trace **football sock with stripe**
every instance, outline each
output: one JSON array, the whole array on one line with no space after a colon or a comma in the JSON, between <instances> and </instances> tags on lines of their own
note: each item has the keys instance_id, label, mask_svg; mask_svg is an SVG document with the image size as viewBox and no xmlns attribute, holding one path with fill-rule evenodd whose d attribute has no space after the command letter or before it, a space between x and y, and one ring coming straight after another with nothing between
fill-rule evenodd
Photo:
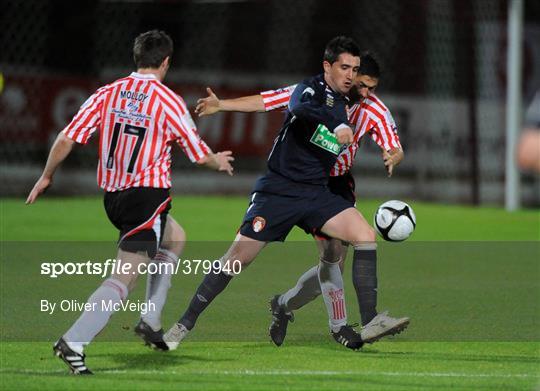
<instances>
[{"instance_id":1,"label":"football sock with stripe","mask_svg":"<svg viewBox=\"0 0 540 391\"><path fill-rule=\"evenodd\" d=\"M352 274L353 284L355 288L358 300L361 317L362 325L369 323L377 314L376 305L377 307L377 264L376 243L365 243L354 247Z\"/></svg>"},{"instance_id":2,"label":"football sock with stripe","mask_svg":"<svg viewBox=\"0 0 540 391\"><path fill-rule=\"evenodd\" d=\"M147 311L141 314L141 318L155 331L161 330L161 313L167 298L168 291L171 286L171 279L176 267L178 260L178 256L174 253L165 249L160 249L152 261L156 264L156 268L159 273L148 273L147 278L146 296L145 300L147 304Z\"/></svg>"},{"instance_id":3,"label":"football sock with stripe","mask_svg":"<svg viewBox=\"0 0 540 391\"><path fill-rule=\"evenodd\" d=\"M206 275L202 283L200 284L187 309L180 319L179 322L189 330L193 328L199 316L214 299L217 296L224 290L233 277L222 272L218 273L219 274L210 273Z\"/></svg>"},{"instance_id":4,"label":"football sock with stripe","mask_svg":"<svg viewBox=\"0 0 540 391\"><path fill-rule=\"evenodd\" d=\"M101 286L89 297L85 310L63 337L70 348L78 353L82 354L84 346L91 342L100 331L105 327L114 311L114 307L119 307L119 304L128 296L128 288L121 282L113 278L109 278L103 282Z\"/></svg>"},{"instance_id":5,"label":"football sock with stripe","mask_svg":"<svg viewBox=\"0 0 540 391\"><path fill-rule=\"evenodd\" d=\"M346 325L347 319L343 283L341 272L338 263L328 263L322 260L319 262L318 274L322 295L325 303L329 318L329 323L330 327L333 332L338 332L342 326Z\"/></svg>"},{"instance_id":6,"label":"football sock with stripe","mask_svg":"<svg viewBox=\"0 0 540 391\"><path fill-rule=\"evenodd\" d=\"M278 304L284 307L287 311L291 311L299 309L316 298L321 294L321 289L318 274L318 266L314 266L303 274L298 280L296 285L279 297Z\"/></svg>"}]
</instances>

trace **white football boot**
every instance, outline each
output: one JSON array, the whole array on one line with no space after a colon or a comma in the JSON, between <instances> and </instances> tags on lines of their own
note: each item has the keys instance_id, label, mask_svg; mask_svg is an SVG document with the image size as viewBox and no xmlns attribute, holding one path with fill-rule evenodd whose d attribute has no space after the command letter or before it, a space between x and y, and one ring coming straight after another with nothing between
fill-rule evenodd
<instances>
[{"instance_id":1,"label":"white football boot","mask_svg":"<svg viewBox=\"0 0 540 391\"><path fill-rule=\"evenodd\" d=\"M163 339L166 345L168 346L169 350L176 350L181 341L185 338L189 331L185 326L179 323L176 323L164 334Z\"/></svg>"},{"instance_id":2,"label":"white football boot","mask_svg":"<svg viewBox=\"0 0 540 391\"><path fill-rule=\"evenodd\" d=\"M373 343L386 336L391 335L399 334L408 327L410 320L408 317L399 318L395 318L388 316L388 310L378 314L366 325L362 327L361 334L363 342L368 343Z\"/></svg>"}]
</instances>

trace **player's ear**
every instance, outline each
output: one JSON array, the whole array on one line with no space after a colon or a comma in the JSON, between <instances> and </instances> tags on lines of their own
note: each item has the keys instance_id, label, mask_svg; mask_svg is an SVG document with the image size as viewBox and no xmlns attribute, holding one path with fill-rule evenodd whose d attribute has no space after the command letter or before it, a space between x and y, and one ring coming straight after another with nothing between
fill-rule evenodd
<instances>
[{"instance_id":1,"label":"player's ear","mask_svg":"<svg viewBox=\"0 0 540 391\"><path fill-rule=\"evenodd\" d=\"M325 72L325 73L329 73L331 70L332 65L327 61L323 61L323 68Z\"/></svg>"},{"instance_id":2,"label":"player's ear","mask_svg":"<svg viewBox=\"0 0 540 391\"><path fill-rule=\"evenodd\" d=\"M168 69L170 65L170 56L167 56L163 61L161 65L164 69Z\"/></svg>"}]
</instances>

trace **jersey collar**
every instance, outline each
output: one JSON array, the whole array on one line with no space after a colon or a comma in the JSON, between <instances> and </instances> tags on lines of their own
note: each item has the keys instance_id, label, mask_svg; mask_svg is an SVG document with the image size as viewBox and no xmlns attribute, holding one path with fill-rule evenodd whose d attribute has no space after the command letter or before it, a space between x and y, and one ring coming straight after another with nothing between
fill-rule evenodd
<instances>
[{"instance_id":1,"label":"jersey collar","mask_svg":"<svg viewBox=\"0 0 540 391\"><path fill-rule=\"evenodd\" d=\"M325 87L325 92L329 94L331 94L338 99L343 99L348 105L349 103L349 97L346 95L342 95L341 93L333 91L331 87L327 84L324 78L324 74L320 74L316 76L318 79L319 83Z\"/></svg>"},{"instance_id":2,"label":"jersey collar","mask_svg":"<svg viewBox=\"0 0 540 391\"><path fill-rule=\"evenodd\" d=\"M141 79L153 80L157 80L157 77L153 74L143 74L135 72L133 72L129 75L132 77L133 77Z\"/></svg>"}]
</instances>

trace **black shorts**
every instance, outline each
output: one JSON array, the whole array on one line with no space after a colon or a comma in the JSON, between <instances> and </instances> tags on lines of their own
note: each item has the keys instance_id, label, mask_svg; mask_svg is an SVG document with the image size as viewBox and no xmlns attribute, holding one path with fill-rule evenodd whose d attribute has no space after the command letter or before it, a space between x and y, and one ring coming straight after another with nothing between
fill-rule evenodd
<instances>
[{"instance_id":1,"label":"black shorts","mask_svg":"<svg viewBox=\"0 0 540 391\"><path fill-rule=\"evenodd\" d=\"M250 203L243 220L240 230L241 234L253 239L266 242L275 241L284 241L288 234L295 225L303 229L307 234L315 234L330 219L344 210L354 206L351 202L329 191L328 187L322 186L301 185L291 181L285 182L283 178L279 179L274 192L266 177L263 191L257 189L257 184L252 195Z\"/></svg>"},{"instance_id":2,"label":"black shorts","mask_svg":"<svg viewBox=\"0 0 540 391\"><path fill-rule=\"evenodd\" d=\"M354 207L356 202L355 187L355 182L353 177L349 171L343 175L330 177L328 184L329 189L332 193L340 196L351 203Z\"/></svg>"},{"instance_id":3,"label":"black shorts","mask_svg":"<svg viewBox=\"0 0 540 391\"><path fill-rule=\"evenodd\" d=\"M169 189L150 188L139 187L116 192L106 192L104 196L104 205L108 218L120 232L118 244L122 250L130 252L146 251L150 259L155 256L161 242L166 223L168 212L171 207L171 198L169 194Z\"/></svg>"},{"instance_id":4,"label":"black shorts","mask_svg":"<svg viewBox=\"0 0 540 391\"><path fill-rule=\"evenodd\" d=\"M329 178L328 187L331 192L341 197L350 203L351 207L355 207L356 203L355 186L355 182L353 177L349 171L343 175L338 176L334 176ZM331 240L331 237L323 233L319 230L313 233L316 239L323 240Z\"/></svg>"}]
</instances>

